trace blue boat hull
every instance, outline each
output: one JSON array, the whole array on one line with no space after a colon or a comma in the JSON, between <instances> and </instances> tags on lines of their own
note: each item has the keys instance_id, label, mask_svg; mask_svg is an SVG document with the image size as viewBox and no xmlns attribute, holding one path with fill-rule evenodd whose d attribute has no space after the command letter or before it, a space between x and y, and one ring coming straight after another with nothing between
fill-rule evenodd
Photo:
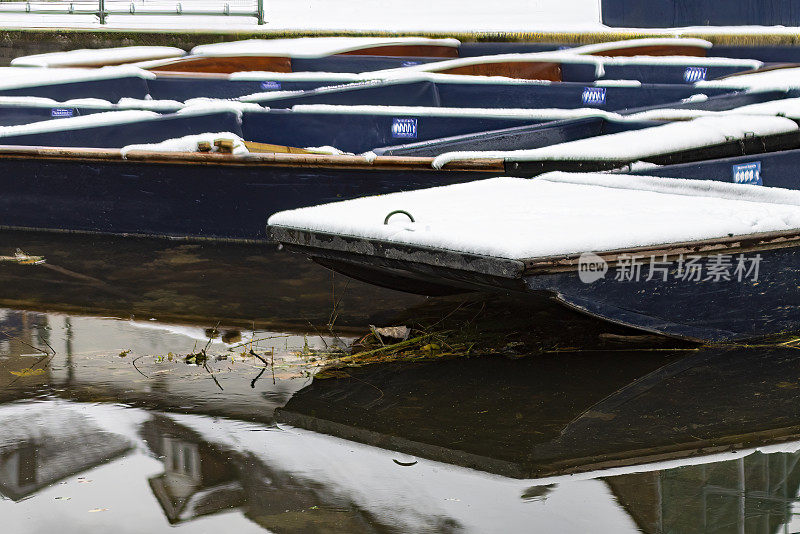
<instances>
[{"instance_id":1,"label":"blue boat hull","mask_svg":"<svg viewBox=\"0 0 800 534\"><path fill-rule=\"evenodd\" d=\"M343 85L335 88L322 88L279 98L259 99L259 103L274 108L287 108L302 104L385 105L475 108L552 108L573 109L587 107L613 111L647 107L682 100L700 92L709 96L731 93L729 89L704 88L701 92L691 85L659 84L636 86L612 86L606 87L589 84L567 82L542 84L462 83L422 81L407 82L379 82Z\"/></svg>"},{"instance_id":2,"label":"blue boat hull","mask_svg":"<svg viewBox=\"0 0 800 534\"><path fill-rule=\"evenodd\" d=\"M609 26L643 28L668 28L692 26L800 26L800 3L796 0L704 0L700 2L693 0L602 0L602 22Z\"/></svg>"},{"instance_id":3,"label":"blue boat hull","mask_svg":"<svg viewBox=\"0 0 800 534\"><path fill-rule=\"evenodd\" d=\"M531 265L529 260L507 260L385 242L283 228L270 228L271 236L291 250L306 254L319 263L358 280L397 290L430 295L443 295L469 291L526 293L535 299L554 299L572 308L610 322L646 331L694 341L721 343L778 335L800 331L800 241L795 235L787 246L784 240L778 246L752 247L751 243L763 244L761 238L732 238L713 243L714 249L726 255L733 266L728 269L729 280L719 277L706 278L718 261L716 254L700 253L703 244L681 246L687 261L693 249L701 258L694 263L700 275L698 280L680 278L678 254L674 251L616 251L613 255L630 254L641 264L641 276L617 280L620 266L612 263L605 276L590 283L584 282L578 272L579 266L553 268L550 264ZM650 253L655 254L659 271L648 282ZM737 254L743 254L745 271L736 275ZM729 253L719 243L728 243ZM663 262L662 252L671 255Z\"/></svg>"},{"instance_id":4,"label":"blue boat hull","mask_svg":"<svg viewBox=\"0 0 800 534\"><path fill-rule=\"evenodd\" d=\"M631 173L635 174L665 177L745 183L790 189L800 189L800 150L788 150L779 152L727 158L665 166Z\"/></svg>"},{"instance_id":5,"label":"blue boat hull","mask_svg":"<svg viewBox=\"0 0 800 534\"><path fill-rule=\"evenodd\" d=\"M283 167L278 165L153 163L138 161L121 161L14 158L0 158L0 173L3 177L3 193L0 197L0 227L10 228L142 235L160 237L185 237L227 240L266 240L266 218L278 211L359 197L463 182L487 177L485 172L443 172L406 170L399 172L345 168Z\"/></svg>"}]
</instances>

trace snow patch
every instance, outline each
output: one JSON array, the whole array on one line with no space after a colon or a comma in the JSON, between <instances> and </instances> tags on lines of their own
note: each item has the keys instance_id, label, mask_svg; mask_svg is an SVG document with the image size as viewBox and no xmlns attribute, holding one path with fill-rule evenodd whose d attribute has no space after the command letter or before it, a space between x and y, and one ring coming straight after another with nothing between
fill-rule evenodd
<instances>
[{"instance_id":1,"label":"snow patch","mask_svg":"<svg viewBox=\"0 0 800 534\"><path fill-rule=\"evenodd\" d=\"M562 109L558 108L527 109L523 108L463 108L400 106L388 106L358 105L354 106L319 104L296 105L291 108L293 112L300 113L353 114L381 115L386 116L405 115L427 117L450 117L455 116L501 118L523 118L541 120L559 120L592 116L601 117L611 120L625 120L622 115L593 108Z\"/></svg>"},{"instance_id":2,"label":"snow patch","mask_svg":"<svg viewBox=\"0 0 800 534\"><path fill-rule=\"evenodd\" d=\"M291 39L254 39L222 43L207 44L194 47L191 51L192 55L213 57L222 56L265 56L307 58L315 58L378 47L389 46L416 46L420 45L441 46L456 48L461 45L457 39L433 39L417 37L398 37L388 38L366 37L307 37Z\"/></svg>"},{"instance_id":3,"label":"snow patch","mask_svg":"<svg viewBox=\"0 0 800 534\"><path fill-rule=\"evenodd\" d=\"M121 154L124 159L132 151L165 152L197 152L198 143L203 142L209 143L212 147L211 152L218 152L218 148L214 146L214 141L219 139L232 140L234 143L233 154L243 154L249 152L244 143L244 140L236 134L229 132L217 132L215 133L205 133L185 136L178 138L174 138L151 144L141 144L127 145L121 149Z\"/></svg>"},{"instance_id":4,"label":"snow patch","mask_svg":"<svg viewBox=\"0 0 800 534\"><path fill-rule=\"evenodd\" d=\"M96 127L113 124L122 124L142 121L161 117L159 113L143 110L125 110L104 112L81 116L47 120L26 124L0 127L0 137L35 134L50 132Z\"/></svg>"},{"instance_id":5,"label":"snow patch","mask_svg":"<svg viewBox=\"0 0 800 534\"><path fill-rule=\"evenodd\" d=\"M59 68L50 69L46 68L8 67L0 67L0 90L8 90L47 85L82 82L112 79L127 77L137 77L143 79L154 79L155 75L144 70L128 66L114 66L93 69Z\"/></svg>"},{"instance_id":6,"label":"snow patch","mask_svg":"<svg viewBox=\"0 0 800 534\"><path fill-rule=\"evenodd\" d=\"M748 136L761 136L792 132L798 130L798 124L788 118L778 117L735 115L720 115L708 117L702 117L689 121L672 123L633 131L629 131L583 139L530 150L504 151L467 151L446 153L436 157L433 162L434 169L453 161L491 158L512 161L583 160L610 161L635 161L661 154L704 147L744 138Z\"/></svg>"},{"instance_id":7,"label":"snow patch","mask_svg":"<svg viewBox=\"0 0 800 534\"><path fill-rule=\"evenodd\" d=\"M38 67L49 68L72 67L91 67L109 64L117 64L178 57L184 55L185 51L179 48L160 46L127 46L111 48L91 49L81 49L62 52L48 53L18 57L11 61L11 66L18 67Z\"/></svg>"}]
</instances>

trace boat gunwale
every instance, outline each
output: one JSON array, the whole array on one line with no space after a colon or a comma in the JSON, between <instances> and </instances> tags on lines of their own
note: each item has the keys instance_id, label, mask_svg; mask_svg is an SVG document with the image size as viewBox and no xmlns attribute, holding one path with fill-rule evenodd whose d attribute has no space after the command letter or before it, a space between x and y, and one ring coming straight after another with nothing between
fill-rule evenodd
<instances>
[{"instance_id":1,"label":"boat gunwale","mask_svg":"<svg viewBox=\"0 0 800 534\"><path fill-rule=\"evenodd\" d=\"M385 170L415 170L435 172L440 171L504 172L504 163L502 159L494 158L477 159L449 164L442 169L432 168L433 157L389 156L381 156L371 159L355 155L301 154L291 153L257 153L235 154L191 152L164 152L141 150L131 150L124 153L120 149L0 145L0 159L32 159L74 161L101 161L164 164L243 166L267 166Z\"/></svg>"},{"instance_id":2,"label":"boat gunwale","mask_svg":"<svg viewBox=\"0 0 800 534\"><path fill-rule=\"evenodd\" d=\"M679 242L657 245L648 245L599 251L585 251L577 253L526 258L502 258L435 247L393 242L374 238L368 238L275 225L270 225L268 229L270 237L274 240L291 246L307 249L307 255L315 256L310 249L344 252L355 257L374 257L414 263L428 263L432 266L474 272L509 279L578 271L582 254L590 253L604 260L611 268L634 257L657 257L663 261L674 261L687 256L705 257L722 254L739 254L777 250L800 246L800 229L766 232ZM373 252L363 253L346 246L348 242L371 247ZM401 259L394 254L388 256L383 249L387 247L409 257ZM425 262L420 253L437 255L436 263ZM338 246L322 247L320 241Z\"/></svg>"}]
</instances>

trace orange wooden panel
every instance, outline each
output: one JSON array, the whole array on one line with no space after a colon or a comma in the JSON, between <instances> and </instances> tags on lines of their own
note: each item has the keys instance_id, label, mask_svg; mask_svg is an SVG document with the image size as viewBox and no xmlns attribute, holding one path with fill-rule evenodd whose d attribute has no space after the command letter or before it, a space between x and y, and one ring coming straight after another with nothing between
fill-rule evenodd
<instances>
[{"instance_id":1,"label":"orange wooden panel","mask_svg":"<svg viewBox=\"0 0 800 534\"><path fill-rule=\"evenodd\" d=\"M628 56L683 56L706 57L706 49L700 46L682 45L657 45L655 46L644 46L625 48L610 49L606 51L598 52L590 55L613 57Z\"/></svg>"},{"instance_id":2,"label":"orange wooden panel","mask_svg":"<svg viewBox=\"0 0 800 534\"><path fill-rule=\"evenodd\" d=\"M463 66L440 71L436 71L446 74L455 74L479 76L501 76L520 79L562 81L562 75L561 66L559 63L547 62L495 62Z\"/></svg>"},{"instance_id":3,"label":"orange wooden panel","mask_svg":"<svg viewBox=\"0 0 800 534\"><path fill-rule=\"evenodd\" d=\"M287 57L243 56L211 57L197 56L187 56L151 68L150 70L162 72L189 72L208 73L229 74L234 72L249 71L292 72L291 60Z\"/></svg>"}]
</instances>

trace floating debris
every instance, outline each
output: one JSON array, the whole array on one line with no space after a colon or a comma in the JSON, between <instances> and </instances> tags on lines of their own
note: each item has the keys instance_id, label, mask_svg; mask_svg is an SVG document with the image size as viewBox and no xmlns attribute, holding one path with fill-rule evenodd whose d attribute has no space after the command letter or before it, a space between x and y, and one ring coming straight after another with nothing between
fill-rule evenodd
<instances>
[{"instance_id":1,"label":"floating debris","mask_svg":"<svg viewBox=\"0 0 800 534\"><path fill-rule=\"evenodd\" d=\"M11 262L23 265L37 265L44 264L47 260L42 256L36 256L27 254L20 249L17 248L13 256L0 256L0 262Z\"/></svg>"}]
</instances>

